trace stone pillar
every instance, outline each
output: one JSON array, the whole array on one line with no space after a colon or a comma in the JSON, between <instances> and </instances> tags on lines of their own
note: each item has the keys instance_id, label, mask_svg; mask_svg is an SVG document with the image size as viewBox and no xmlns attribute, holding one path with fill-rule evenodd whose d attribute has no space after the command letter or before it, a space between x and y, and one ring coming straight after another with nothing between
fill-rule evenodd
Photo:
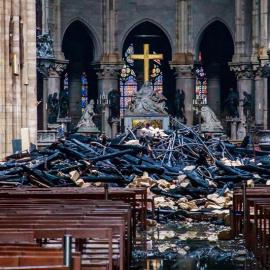
<instances>
[{"instance_id":1,"label":"stone pillar","mask_svg":"<svg viewBox=\"0 0 270 270\"><path fill-rule=\"evenodd\" d=\"M238 62L236 61L244 60L245 54L245 6L245 1L243 0L235 0L235 29L236 27L235 36L235 50L233 58L233 62Z\"/></svg>"},{"instance_id":2,"label":"stone pillar","mask_svg":"<svg viewBox=\"0 0 270 270\"><path fill-rule=\"evenodd\" d=\"M47 88L46 93L47 91L47 99L45 99L45 102L49 101L48 100L49 95L52 94L57 93L57 98L59 99L60 90L61 76L62 72L65 70L67 65L63 63L56 62L55 65L56 66L50 66L49 69L49 76L47 80ZM48 111L47 112L43 112L44 114L44 115L48 116ZM48 105L47 104L47 108L48 110ZM48 121L48 118L47 119Z\"/></svg>"},{"instance_id":3,"label":"stone pillar","mask_svg":"<svg viewBox=\"0 0 270 270\"><path fill-rule=\"evenodd\" d=\"M118 133L118 127L120 120L121 119L117 119L113 118L111 121L112 126L112 130L111 137L114 138Z\"/></svg>"},{"instance_id":4,"label":"stone pillar","mask_svg":"<svg viewBox=\"0 0 270 270\"><path fill-rule=\"evenodd\" d=\"M176 89L183 89L183 90L185 94L185 116L187 120L187 125L192 127L193 123L193 101L195 94L195 87L196 77L193 69L193 65L172 65L173 68L175 68L176 82Z\"/></svg>"},{"instance_id":5,"label":"stone pillar","mask_svg":"<svg viewBox=\"0 0 270 270\"><path fill-rule=\"evenodd\" d=\"M269 100L268 91L269 93L268 89L269 85L268 86L269 82L268 84L269 79L267 78L263 78L264 83L263 87L264 87L263 93L264 91L264 115L263 113L264 117L264 129L267 130L265 129L270 129L270 127L268 125L268 112L269 102L268 98Z\"/></svg>"},{"instance_id":6,"label":"stone pillar","mask_svg":"<svg viewBox=\"0 0 270 270\"><path fill-rule=\"evenodd\" d=\"M114 89L118 89L118 72L119 68L116 66L111 66L101 66L97 73L98 77L98 97L103 94L107 97L110 91ZM110 124L108 123L109 115L109 109L107 106L104 112L103 112L105 119L102 124L104 124L106 128L102 127L103 132L104 130L106 135L106 136L110 137L112 132Z\"/></svg>"},{"instance_id":7,"label":"stone pillar","mask_svg":"<svg viewBox=\"0 0 270 270\"><path fill-rule=\"evenodd\" d=\"M242 108L243 103L241 100L245 99L243 93L245 90L248 94L252 94L253 80L253 74L252 70L251 65L247 64L239 64L237 65L231 65L231 70L236 72L235 73L237 78L237 89L239 93L239 97L240 101L239 108L238 106L239 117L241 121L238 127L237 136L237 140L243 140L246 135L246 131L244 127L243 122L246 122L246 118L244 115L243 110L243 106Z\"/></svg>"},{"instance_id":8,"label":"stone pillar","mask_svg":"<svg viewBox=\"0 0 270 270\"><path fill-rule=\"evenodd\" d=\"M42 124L43 130L47 130L48 118L48 106L47 102L48 98L48 79L49 78L45 77L43 79L43 100L42 104L43 108L43 122Z\"/></svg>"},{"instance_id":9,"label":"stone pillar","mask_svg":"<svg viewBox=\"0 0 270 270\"><path fill-rule=\"evenodd\" d=\"M76 126L80 119L82 115L81 99L81 95L82 79L81 80L82 74L81 70L79 67L78 69L73 66L73 67L69 74L69 81L68 85L69 91L69 117L71 118L70 129L74 128Z\"/></svg>"},{"instance_id":10,"label":"stone pillar","mask_svg":"<svg viewBox=\"0 0 270 270\"><path fill-rule=\"evenodd\" d=\"M237 123L238 122L234 121L232 122L231 123L231 140L236 140L237 138Z\"/></svg>"},{"instance_id":11,"label":"stone pillar","mask_svg":"<svg viewBox=\"0 0 270 270\"><path fill-rule=\"evenodd\" d=\"M217 116L219 119L220 115L220 93L221 89L220 82L220 75L219 77L220 68L219 64L215 63L208 67L207 67L206 71L208 76L207 79L207 104L214 112Z\"/></svg>"},{"instance_id":12,"label":"stone pillar","mask_svg":"<svg viewBox=\"0 0 270 270\"><path fill-rule=\"evenodd\" d=\"M259 127L263 128L264 108L264 82L262 77L261 76L261 69L259 69L255 71L254 76L254 85L255 89L254 94L255 114L255 124Z\"/></svg>"}]
</instances>

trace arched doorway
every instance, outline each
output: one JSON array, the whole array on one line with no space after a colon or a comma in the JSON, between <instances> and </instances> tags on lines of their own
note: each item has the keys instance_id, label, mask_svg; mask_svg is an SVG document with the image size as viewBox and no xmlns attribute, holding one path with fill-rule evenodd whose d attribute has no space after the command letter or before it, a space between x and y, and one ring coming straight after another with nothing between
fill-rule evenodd
<instances>
[{"instance_id":1,"label":"arched doorway","mask_svg":"<svg viewBox=\"0 0 270 270\"><path fill-rule=\"evenodd\" d=\"M163 30L153 23L147 21L139 24L132 29L127 36L124 42L122 50L122 56L125 64L120 75L120 91L122 99L121 107L123 112L121 116L125 113L123 107L125 107L132 93L140 89L143 83L143 74L144 70L143 61L136 60L131 62L128 55L133 54L143 54L143 44L149 44L149 53L163 54L163 60L150 60L150 79L154 90L162 91L164 96L167 98L167 105L169 113L173 113L173 98L175 91L175 80L173 72L170 68L169 63L172 57L172 51L170 42ZM127 76L124 83L123 80L123 76Z\"/></svg>"},{"instance_id":2,"label":"arched doorway","mask_svg":"<svg viewBox=\"0 0 270 270\"><path fill-rule=\"evenodd\" d=\"M69 101L69 115L72 121L69 128L73 128L78 122L82 114L83 109L91 99L97 100L97 78L95 72L92 70L90 65L94 57L94 46L90 31L85 24L79 21L74 21L67 29L63 38L62 49L65 55L65 58L69 60L69 63L66 72L63 73L61 87L62 91L68 89Z\"/></svg>"},{"instance_id":3,"label":"arched doorway","mask_svg":"<svg viewBox=\"0 0 270 270\"><path fill-rule=\"evenodd\" d=\"M217 20L210 24L203 32L200 39L198 54L199 66L198 68L202 68L205 74L207 81L207 105L215 112L219 119L225 119L226 115L226 105L225 101L227 98L230 88L236 88L236 79L233 72L231 72L228 63L231 62L234 52L234 43L230 32L225 24Z\"/></svg>"}]
</instances>

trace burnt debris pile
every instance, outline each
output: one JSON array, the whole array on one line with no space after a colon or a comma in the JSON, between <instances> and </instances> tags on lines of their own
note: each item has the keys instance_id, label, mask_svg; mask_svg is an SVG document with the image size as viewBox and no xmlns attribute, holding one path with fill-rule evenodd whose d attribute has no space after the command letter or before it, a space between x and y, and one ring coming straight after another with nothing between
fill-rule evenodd
<instances>
[{"instance_id":1,"label":"burnt debris pile","mask_svg":"<svg viewBox=\"0 0 270 270\"><path fill-rule=\"evenodd\" d=\"M155 195L155 207L168 218L185 218L206 219L214 213L220 218L224 219L228 212L222 210L229 207L232 203L232 187L244 181L249 185L260 184L268 184L270 177L270 152L241 149L228 142L223 142L218 139L205 139L198 135L198 127L187 127L174 120L175 129L164 132L158 129L140 130L140 137L135 136L135 130L128 129L126 133L112 139L104 138L98 139L74 134L60 139L48 147L42 150L35 150L29 153L17 153L6 157L6 161L0 164L0 187L13 186L19 187L30 186L46 187L77 186L85 187L101 185L106 182L110 186L130 187L139 186L147 187L150 193Z\"/></svg>"}]
</instances>

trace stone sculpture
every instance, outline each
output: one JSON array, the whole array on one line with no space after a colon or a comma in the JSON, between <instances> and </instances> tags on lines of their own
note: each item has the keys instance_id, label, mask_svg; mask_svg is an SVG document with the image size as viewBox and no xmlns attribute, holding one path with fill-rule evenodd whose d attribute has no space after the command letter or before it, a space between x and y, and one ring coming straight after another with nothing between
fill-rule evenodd
<instances>
[{"instance_id":1,"label":"stone sculpture","mask_svg":"<svg viewBox=\"0 0 270 270\"><path fill-rule=\"evenodd\" d=\"M92 128L96 128L96 126L94 122L93 121L93 116L96 115L94 111L94 103L95 105L93 98L86 107L84 111L79 122L78 123L76 127L81 129Z\"/></svg>"},{"instance_id":2,"label":"stone sculpture","mask_svg":"<svg viewBox=\"0 0 270 270\"><path fill-rule=\"evenodd\" d=\"M114 89L109 92L108 96L110 107L110 118L119 118L120 102L120 96L117 90L115 89Z\"/></svg>"},{"instance_id":3,"label":"stone sculpture","mask_svg":"<svg viewBox=\"0 0 270 270\"><path fill-rule=\"evenodd\" d=\"M66 118L68 115L69 100L68 97L68 89L66 88L60 91L59 99L59 103L60 109L59 118Z\"/></svg>"},{"instance_id":4,"label":"stone sculpture","mask_svg":"<svg viewBox=\"0 0 270 270\"><path fill-rule=\"evenodd\" d=\"M243 93L244 97L243 102L242 108L243 106L243 112L246 118L249 114L250 116L251 111L252 99L251 94L248 94L245 90Z\"/></svg>"},{"instance_id":5,"label":"stone sculpture","mask_svg":"<svg viewBox=\"0 0 270 270\"><path fill-rule=\"evenodd\" d=\"M175 98L174 101L175 113L175 117L179 119L183 119L184 118L185 106L184 102L185 100L185 94L183 90L184 89L177 89L174 98Z\"/></svg>"},{"instance_id":6,"label":"stone sculpture","mask_svg":"<svg viewBox=\"0 0 270 270\"><path fill-rule=\"evenodd\" d=\"M50 35L50 33L45 33L42 35L37 36L37 57L44 58L54 58L53 45L53 40Z\"/></svg>"},{"instance_id":7,"label":"stone sculpture","mask_svg":"<svg viewBox=\"0 0 270 270\"><path fill-rule=\"evenodd\" d=\"M215 114L209 106L204 105L201 109L201 116L204 122L202 125L203 128L210 130L208 131L213 131L218 129L219 130L223 130L223 128L220 121L217 118Z\"/></svg>"},{"instance_id":8,"label":"stone sculpture","mask_svg":"<svg viewBox=\"0 0 270 270\"><path fill-rule=\"evenodd\" d=\"M138 115L142 116L143 115L147 116L152 115L165 115L167 116L168 114L166 110L167 108L165 104L166 98L161 94L153 90L150 82L145 82L141 89L137 92L135 94L131 101L128 105L128 108L126 112L126 115Z\"/></svg>"},{"instance_id":9,"label":"stone sculpture","mask_svg":"<svg viewBox=\"0 0 270 270\"><path fill-rule=\"evenodd\" d=\"M239 95L238 91L233 89L234 88L230 88L228 97L225 101L225 102L227 105L229 111L229 115L234 118L239 118L238 105L239 107Z\"/></svg>"},{"instance_id":10,"label":"stone sculpture","mask_svg":"<svg viewBox=\"0 0 270 270\"><path fill-rule=\"evenodd\" d=\"M59 101L57 97L57 93L55 92L54 94L50 94L48 98L48 108L49 112L48 121L49 124L56 124L57 122L57 118L59 110Z\"/></svg>"}]
</instances>

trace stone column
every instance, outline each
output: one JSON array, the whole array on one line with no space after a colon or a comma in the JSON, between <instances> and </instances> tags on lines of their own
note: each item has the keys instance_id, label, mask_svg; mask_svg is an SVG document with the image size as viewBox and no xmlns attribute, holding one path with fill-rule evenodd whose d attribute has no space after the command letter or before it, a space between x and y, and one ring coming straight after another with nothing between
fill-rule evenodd
<instances>
[{"instance_id":1,"label":"stone column","mask_svg":"<svg viewBox=\"0 0 270 270\"><path fill-rule=\"evenodd\" d=\"M43 120L42 127L43 125L43 130L47 130L48 118L48 106L47 102L48 98L48 79L49 78L45 77L43 79L43 100L42 104L43 108Z\"/></svg>"},{"instance_id":2,"label":"stone column","mask_svg":"<svg viewBox=\"0 0 270 270\"><path fill-rule=\"evenodd\" d=\"M70 72L69 73L69 80L68 84L69 92L69 117L71 117L70 129L71 129L76 126L80 119L82 115L81 98L81 93L82 81L81 76L82 78L82 73L81 68L77 65L73 66Z\"/></svg>"},{"instance_id":3,"label":"stone column","mask_svg":"<svg viewBox=\"0 0 270 270\"><path fill-rule=\"evenodd\" d=\"M241 61L244 56L245 58L245 1L243 0L235 0L235 29L236 27L235 36L235 50L233 58L233 62Z\"/></svg>"},{"instance_id":4,"label":"stone column","mask_svg":"<svg viewBox=\"0 0 270 270\"><path fill-rule=\"evenodd\" d=\"M247 64L239 64L237 65L231 65L231 70L236 72L235 73L237 78L237 89L239 93L239 97L242 101L244 98L243 92L245 91L249 94L252 94L253 80L253 74L252 70L251 65ZM246 131L244 127L243 122L246 122L246 118L244 115L243 110L243 106L242 108L243 103L241 100L238 108L239 116L240 117L241 121L238 127L237 136L237 140L243 140L246 135Z\"/></svg>"},{"instance_id":5,"label":"stone column","mask_svg":"<svg viewBox=\"0 0 270 270\"><path fill-rule=\"evenodd\" d=\"M193 125L193 100L195 93L195 82L196 77L193 69L193 65L170 65L174 68L175 68L176 82L176 89L183 89L183 90L185 94L185 116L187 120L187 125L189 126Z\"/></svg>"},{"instance_id":6,"label":"stone column","mask_svg":"<svg viewBox=\"0 0 270 270\"><path fill-rule=\"evenodd\" d=\"M110 91L114 89L118 89L118 72L119 68L116 66L111 65L109 66L101 66L97 73L98 77L98 97L103 94L107 97ZM110 137L112 132L110 124L108 123L109 115L109 110L108 105L103 113L105 118L103 125L104 123L106 128L102 127L103 132L104 130L106 135L106 136Z\"/></svg>"},{"instance_id":7,"label":"stone column","mask_svg":"<svg viewBox=\"0 0 270 270\"><path fill-rule=\"evenodd\" d=\"M268 115L269 99L268 90L269 84L268 86L269 82L269 78L263 78L264 83L263 87L264 87L263 93L264 91L264 115L263 113L264 121L264 129L270 129L270 127L268 125Z\"/></svg>"},{"instance_id":8,"label":"stone column","mask_svg":"<svg viewBox=\"0 0 270 270\"><path fill-rule=\"evenodd\" d=\"M111 137L114 138L118 133L118 127L120 120L121 119L117 119L113 118L111 121L112 126L112 130Z\"/></svg>"},{"instance_id":9,"label":"stone column","mask_svg":"<svg viewBox=\"0 0 270 270\"><path fill-rule=\"evenodd\" d=\"M57 98L59 99L60 90L61 76L62 72L65 70L67 65L63 63L57 62L56 61L55 66L50 66L49 69L49 76L47 80L47 99L45 102L49 101L48 100L49 95L52 94L57 93ZM48 115L48 111L47 113L46 111L44 115Z\"/></svg>"},{"instance_id":10,"label":"stone column","mask_svg":"<svg viewBox=\"0 0 270 270\"><path fill-rule=\"evenodd\" d=\"M231 125L231 140L236 140L237 138L237 123L238 122L234 121L230 123Z\"/></svg>"},{"instance_id":11,"label":"stone column","mask_svg":"<svg viewBox=\"0 0 270 270\"><path fill-rule=\"evenodd\" d=\"M220 69L220 65L216 63L208 67L207 67L206 71L208 76L207 79L207 104L214 112L217 116L219 119L220 115L220 93L221 89L220 82L220 75L219 77Z\"/></svg>"},{"instance_id":12,"label":"stone column","mask_svg":"<svg viewBox=\"0 0 270 270\"><path fill-rule=\"evenodd\" d=\"M259 127L263 128L264 108L264 82L262 77L261 76L262 73L260 68L258 68L254 73L254 83L255 89L254 93L255 115L255 124Z\"/></svg>"}]
</instances>

